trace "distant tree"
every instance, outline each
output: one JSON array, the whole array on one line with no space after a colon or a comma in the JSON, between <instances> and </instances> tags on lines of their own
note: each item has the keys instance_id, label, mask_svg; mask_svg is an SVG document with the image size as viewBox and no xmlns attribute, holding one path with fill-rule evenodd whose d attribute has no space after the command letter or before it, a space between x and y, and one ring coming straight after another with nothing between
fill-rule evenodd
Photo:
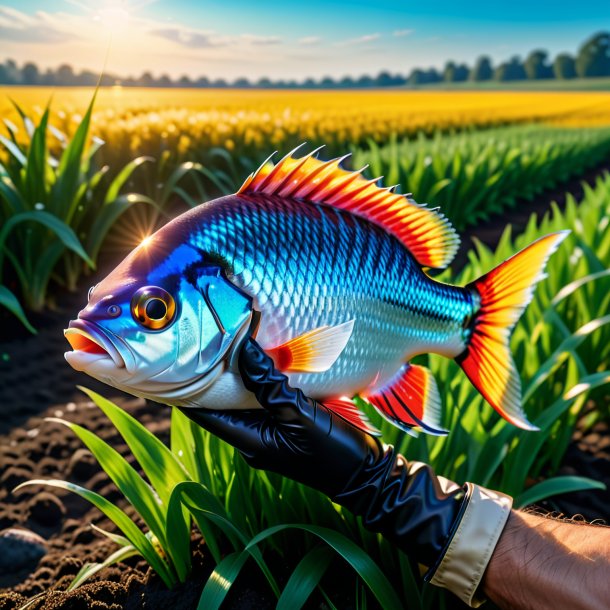
<instances>
[{"instance_id":1,"label":"distant tree","mask_svg":"<svg viewBox=\"0 0 610 610\"><path fill-rule=\"evenodd\" d=\"M525 69L518 56L514 56L511 60L500 65L494 73L494 79L500 81L509 81L524 80L526 77Z\"/></svg>"},{"instance_id":2,"label":"distant tree","mask_svg":"<svg viewBox=\"0 0 610 610\"><path fill-rule=\"evenodd\" d=\"M610 75L610 32L600 32L589 39L580 47L576 59L576 71L579 77L597 77Z\"/></svg>"},{"instance_id":3,"label":"distant tree","mask_svg":"<svg viewBox=\"0 0 610 610\"><path fill-rule=\"evenodd\" d=\"M167 87L171 87L173 85L173 81L171 79L168 74L162 74L157 80L157 86L167 88Z\"/></svg>"},{"instance_id":4,"label":"distant tree","mask_svg":"<svg viewBox=\"0 0 610 610\"><path fill-rule=\"evenodd\" d=\"M470 80L478 82L484 81L491 80L494 75L492 64L490 58L486 56L482 56L477 59L474 67L470 73Z\"/></svg>"},{"instance_id":5,"label":"distant tree","mask_svg":"<svg viewBox=\"0 0 610 610\"><path fill-rule=\"evenodd\" d=\"M260 88L270 88L272 87L272 83L270 79L268 78L265 77L261 78L257 81L256 86Z\"/></svg>"},{"instance_id":6,"label":"distant tree","mask_svg":"<svg viewBox=\"0 0 610 610\"><path fill-rule=\"evenodd\" d=\"M421 85L427 83L427 75L425 71L417 68L412 70L409 76L408 81L408 85Z\"/></svg>"},{"instance_id":7,"label":"distant tree","mask_svg":"<svg viewBox=\"0 0 610 610\"><path fill-rule=\"evenodd\" d=\"M234 81L233 86L239 88L250 88L251 84L249 80L245 77L241 77L239 78L238 78Z\"/></svg>"},{"instance_id":8,"label":"distant tree","mask_svg":"<svg viewBox=\"0 0 610 610\"><path fill-rule=\"evenodd\" d=\"M155 85L155 80L153 76L149 71L145 72L139 77L138 82L139 80L139 85L145 87L151 87Z\"/></svg>"},{"instance_id":9,"label":"distant tree","mask_svg":"<svg viewBox=\"0 0 610 610\"><path fill-rule=\"evenodd\" d=\"M4 64L0 64L0 84L10 84L9 72Z\"/></svg>"},{"instance_id":10,"label":"distant tree","mask_svg":"<svg viewBox=\"0 0 610 610\"><path fill-rule=\"evenodd\" d=\"M353 78L349 76L345 76L339 81L338 86L342 88L352 88L355 86L355 82Z\"/></svg>"},{"instance_id":11,"label":"distant tree","mask_svg":"<svg viewBox=\"0 0 610 610\"><path fill-rule=\"evenodd\" d=\"M553 74L552 68L548 63L548 53L543 50L533 50L527 57L524 63L524 68L527 78L533 80L552 78Z\"/></svg>"},{"instance_id":12,"label":"distant tree","mask_svg":"<svg viewBox=\"0 0 610 610\"><path fill-rule=\"evenodd\" d=\"M112 86L120 84L120 80L115 74L103 73L100 78L100 86ZM141 83L137 83L138 85Z\"/></svg>"},{"instance_id":13,"label":"distant tree","mask_svg":"<svg viewBox=\"0 0 610 610\"><path fill-rule=\"evenodd\" d=\"M15 61L11 59L7 59L5 63L5 68L7 74L8 84L19 84L21 81L21 74L19 70Z\"/></svg>"},{"instance_id":14,"label":"distant tree","mask_svg":"<svg viewBox=\"0 0 610 610\"><path fill-rule=\"evenodd\" d=\"M469 67L465 64L458 64L455 69L455 82L462 82L467 81L469 77L470 71Z\"/></svg>"},{"instance_id":15,"label":"distant tree","mask_svg":"<svg viewBox=\"0 0 610 610\"><path fill-rule=\"evenodd\" d=\"M225 79L219 78L211 82L211 86L215 88L225 88L227 87L227 83Z\"/></svg>"},{"instance_id":16,"label":"distant tree","mask_svg":"<svg viewBox=\"0 0 610 610\"><path fill-rule=\"evenodd\" d=\"M334 80L330 77L328 76L323 78L320 82L320 86L323 88L334 88L336 84Z\"/></svg>"},{"instance_id":17,"label":"distant tree","mask_svg":"<svg viewBox=\"0 0 610 610\"><path fill-rule=\"evenodd\" d=\"M85 70L75 77L75 80L78 85L85 86L94 86L98 83L99 75L91 71Z\"/></svg>"},{"instance_id":18,"label":"distant tree","mask_svg":"<svg viewBox=\"0 0 610 610\"><path fill-rule=\"evenodd\" d=\"M360 88L365 88L372 87L374 84L374 79L368 75L363 75L356 80L356 86Z\"/></svg>"},{"instance_id":19,"label":"distant tree","mask_svg":"<svg viewBox=\"0 0 610 610\"><path fill-rule=\"evenodd\" d=\"M383 71L376 77L375 82L375 86L381 87L392 86L396 84L395 78L387 71Z\"/></svg>"},{"instance_id":20,"label":"distant tree","mask_svg":"<svg viewBox=\"0 0 610 610\"><path fill-rule=\"evenodd\" d=\"M442 77L438 70L437 71L435 68L431 68L425 72L425 76L427 84L428 83L435 83L442 82Z\"/></svg>"},{"instance_id":21,"label":"distant tree","mask_svg":"<svg viewBox=\"0 0 610 610\"><path fill-rule=\"evenodd\" d=\"M316 88L316 83L314 79L312 78L308 78L303 82L302 87L310 89Z\"/></svg>"},{"instance_id":22,"label":"distant tree","mask_svg":"<svg viewBox=\"0 0 610 610\"><path fill-rule=\"evenodd\" d=\"M182 75L179 79L177 83L178 86L182 88L189 88L193 86L193 82L192 81L187 75Z\"/></svg>"},{"instance_id":23,"label":"distant tree","mask_svg":"<svg viewBox=\"0 0 610 610\"><path fill-rule=\"evenodd\" d=\"M456 78L456 64L452 61L448 61L445 66L443 73L443 82L455 82Z\"/></svg>"},{"instance_id":24,"label":"distant tree","mask_svg":"<svg viewBox=\"0 0 610 610\"><path fill-rule=\"evenodd\" d=\"M67 64L63 64L56 70L55 75L55 80L57 85L64 86L71 86L75 84L75 76L73 70L71 66Z\"/></svg>"},{"instance_id":25,"label":"distant tree","mask_svg":"<svg viewBox=\"0 0 610 610\"><path fill-rule=\"evenodd\" d=\"M573 57L566 53L558 54L553 63L553 72L556 79L571 79L576 77L576 72L575 61Z\"/></svg>"},{"instance_id":26,"label":"distant tree","mask_svg":"<svg viewBox=\"0 0 610 610\"><path fill-rule=\"evenodd\" d=\"M55 72L51 69L47 69L44 74L40 75L40 81L41 85L49 86L53 86L57 84L56 81L56 77Z\"/></svg>"},{"instance_id":27,"label":"distant tree","mask_svg":"<svg viewBox=\"0 0 610 610\"><path fill-rule=\"evenodd\" d=\"M39 70L37 65L31 62L27 62L21 70L21 80L23 84L28 85L34 85L39 84L40 78Z\"/></svg>"}]
</instances>

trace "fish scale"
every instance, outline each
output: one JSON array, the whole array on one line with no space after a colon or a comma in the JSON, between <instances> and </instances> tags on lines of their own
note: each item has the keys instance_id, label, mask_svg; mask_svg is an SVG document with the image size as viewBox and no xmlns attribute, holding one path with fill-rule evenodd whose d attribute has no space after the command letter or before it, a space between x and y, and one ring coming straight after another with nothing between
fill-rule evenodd
<instances>
[{"instance_id":1,"label":"fish scale","mask_svg":"<svg viewBox=\"0 0 610 610\"><path fill-rule=\"evenodd\" d=\"M455 356L464 349L462 321L472 313L472 304L464 289L436 283L426 276L399 241L372 223L335 208L272 197L241 195L222 199L201 211L189 238L201 250L218 254L230 264L235 283L256 298L256 305L263 313L257 338L264 348L274 347L310 330L323 326L335 326L353 319L355 323L352 338L333 366L323 373L292 373L291 381L314 395L322 396L328 394L354 395L373 383L381 387L394 375L398 367L415 354L434 351Z\"/></svg>"}]
</instances>

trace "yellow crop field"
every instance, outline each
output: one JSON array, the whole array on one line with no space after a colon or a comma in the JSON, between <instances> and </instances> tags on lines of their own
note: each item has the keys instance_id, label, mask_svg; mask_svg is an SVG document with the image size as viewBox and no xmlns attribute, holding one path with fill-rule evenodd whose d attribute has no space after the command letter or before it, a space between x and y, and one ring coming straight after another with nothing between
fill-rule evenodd
<instances>
[{"instance_id":1,"label":"yellow crop field","mask_svg":"<svg viewBox=\"0 0 610 610\"><path fill-rule=\"evenodd\" d=\"M346 90L341 91L285 90L144 89L115 87L99 90L92 132L107 142L114 156L125 159L141 154L158 155L166 150L183 158L193 151L218 147L247 154L253 151L273 147L284 150L301 142L324 143L333 151L343 151L347 144L361 143L370 138L382 143L392 134L407 136L418 132L530 122L583 126L610 124L610 92L529 92L473 91ZM9 96L25 109L39 114L52 94L55 125L69 134L92 97L92 90L81 88L24 88L3 88L0 98L0 111L4 117L15 119L16 114L10 103Z\"/></svg>"}]
</instances>

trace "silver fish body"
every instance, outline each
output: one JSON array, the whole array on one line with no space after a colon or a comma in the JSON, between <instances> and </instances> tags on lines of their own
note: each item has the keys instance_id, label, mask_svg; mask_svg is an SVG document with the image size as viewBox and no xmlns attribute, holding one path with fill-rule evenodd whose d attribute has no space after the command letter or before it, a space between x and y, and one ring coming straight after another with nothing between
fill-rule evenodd
<instances>
[{"instance_id":1,"label":"silver fish body","mask_svg":"<svg viewBox=\"0 0 610 610\"><path fill-rule=\"evenodd\" d=\"M254 307L262 313L257 339L263 348L277 346L316 327L337 325L354 320L352 336L345 349L329 369L319 373L292 373L289 380L307 393L318 398L341 395L349 396L385 385L406 361L416 354L434 352L454 358L464 350L467 333L465 323L477 308L472 293L465 289L436 282L424 273L407 250L397 239L369 221L326 205L315 205L260 195L239 195L222 198L189 212L180 219L180 225L188 227L177 241L224 262L232 281L254 299ZM154 237L156 243L175 232L171 222ZM153 283L162 279L153 273L149 280ZM170 257L181 257L178 248ZM172 268L181 264L177 261L169 263Z\"/></svg>"}]
</instances>

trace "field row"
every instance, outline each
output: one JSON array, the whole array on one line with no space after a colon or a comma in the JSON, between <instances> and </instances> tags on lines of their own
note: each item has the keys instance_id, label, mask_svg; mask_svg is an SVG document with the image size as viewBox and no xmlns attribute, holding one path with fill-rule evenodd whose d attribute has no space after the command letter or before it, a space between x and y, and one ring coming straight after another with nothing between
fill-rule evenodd
<instances>
[{"instance_id":1,"label":"field row","mask_svg":"<svg viewBox=\"0 0 610 610\"><path fill-rule=\"evenodd\" d=\"M589 92L429 92L397 90L315 91L180 90L124 89L120 87L100 90L96 104L93 133L109 143L107 162L124 163L136 155L151 155L158 158L166 151L177 158L205 162L210 148L221 147L234 154L263 158L274 149L287 150L305 141L314 144L325 144L333 154L343 153L348 146L362 144L370 138L381 144L393 134L401 137L424 133L529 122L547 122L555 124L588 125L610 124L610 93ZM58 113L51 121L68 134L73 132L78 119L85 111L92 94L91 89L60 89L54 93L53 107ZM11 88L7 94L26 109L42 110L42 100L47 100L53 89L37 88ZM6 97L0 104L0 113L17 115Z\"/></svg>"},{"instance_id":2,"label":"field row","mask_svg":"<svg viewBox=\"0 0 610 610\"><path fill-rule=\"evenodd\" d=\"M518 126L473 132L463 132L453 135L438 134L429 139L420 136L416 141L391 139L387 145L379 146L372 142L366 147L355 149L351 163L356 168L369 165L367 172L370 177L384 176L384 183L390 185L399 184L403 193L411 193L418 202L439 206L457 228L461 230L513 206L517 200L528 201L544 191L581 175L588 169L597 166L610 157L610 128L570 129L539 126Z\"/></svg>"}]
</instances>

